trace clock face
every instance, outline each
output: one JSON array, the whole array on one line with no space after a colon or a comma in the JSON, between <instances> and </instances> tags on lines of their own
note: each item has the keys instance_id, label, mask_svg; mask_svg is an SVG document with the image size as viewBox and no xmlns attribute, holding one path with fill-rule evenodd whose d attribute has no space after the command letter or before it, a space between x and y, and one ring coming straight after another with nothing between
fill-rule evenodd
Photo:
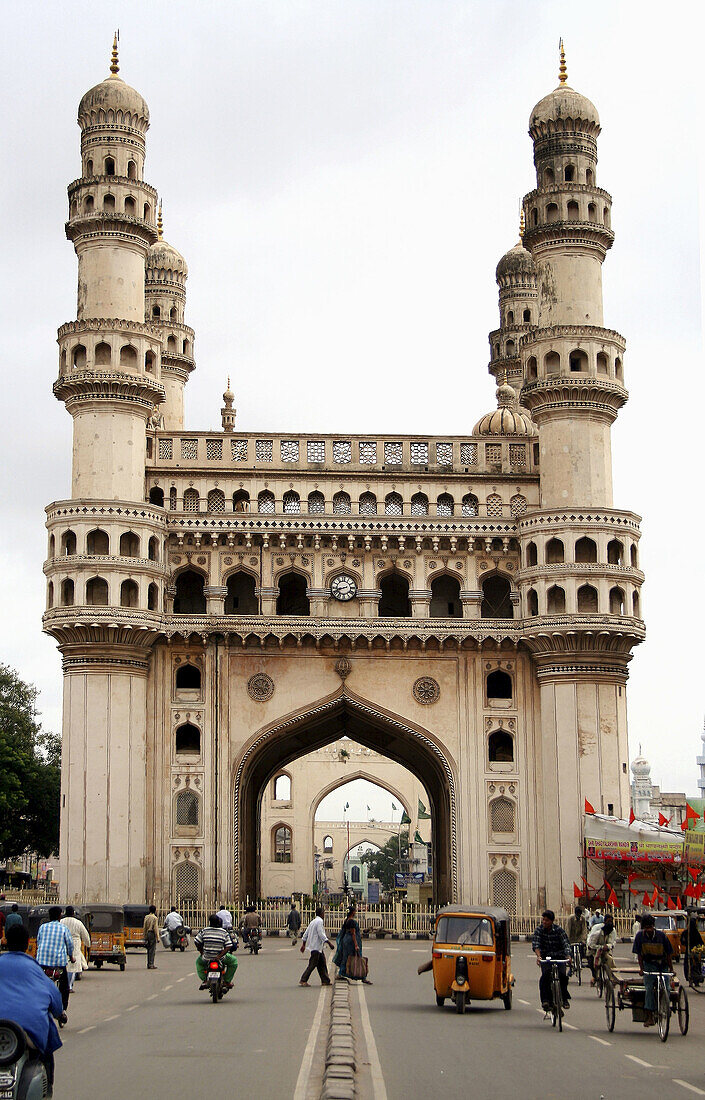
<instances>
[{"instance_id":1,"label":"clock face","mask_svg":"<svg viewBox=\"0 0 705 1100\"><path fill-rule=\"evenodd\" d=\"M354 598L357 592L357 586L353 577L347 574L343 573L337 575L333 580L330 587L331 595L336 599L342 602L346 602Z\"/></svg>"}]
</instances>

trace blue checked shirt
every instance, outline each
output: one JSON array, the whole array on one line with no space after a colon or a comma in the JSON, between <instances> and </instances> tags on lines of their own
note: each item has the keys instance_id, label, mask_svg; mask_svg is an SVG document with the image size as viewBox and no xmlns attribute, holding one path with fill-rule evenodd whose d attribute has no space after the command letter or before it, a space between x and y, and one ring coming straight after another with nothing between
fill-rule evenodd
<instances>
[{"instance_id":1,"label":"blue checked shirt","mask_svg":"<svg viewBox=\"0 0 705 1100\"><path fill-rule=\"evenodd\" d=\"M58 967L66 967L69 960L74 953L73 940L68 928L57 921L53 921L40 925L38 930L36 962L41 966Z\"/></svg>"}]
</instances>

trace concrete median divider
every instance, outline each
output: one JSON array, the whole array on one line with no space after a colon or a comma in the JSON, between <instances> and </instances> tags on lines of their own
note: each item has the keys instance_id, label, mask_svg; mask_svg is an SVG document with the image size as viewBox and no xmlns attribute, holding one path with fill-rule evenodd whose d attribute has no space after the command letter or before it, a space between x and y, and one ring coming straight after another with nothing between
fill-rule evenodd
<instances>
[{"instance_id":1,"label":"concrete median divider","mask_svg":"<svg viewBox=\"0 0 705 1100\"><path fill-rule=\"evenodd\" d=\"M325 1066L321 1096L322 1100L354 1100L356 1064L355 1043L350 1006L350 987L346 981L335 981L332 992L329 1025L326 1049Z\"/></svg>"}]
</instances>

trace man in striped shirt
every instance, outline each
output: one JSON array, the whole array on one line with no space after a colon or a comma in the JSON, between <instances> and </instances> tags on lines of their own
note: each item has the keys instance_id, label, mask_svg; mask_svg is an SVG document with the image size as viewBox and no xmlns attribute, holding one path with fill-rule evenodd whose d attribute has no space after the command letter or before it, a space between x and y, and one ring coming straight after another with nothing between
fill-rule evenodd
<instances>
[{"instance_id":1,"label":"man in striped shirt","mask_svg":"<svg viewBox=\"0 0 705 1100\"><path fill-rule=\"evenodd\" d=\"M222 956L225 965L224 982L227 988L232 988L232 979L238 966L237 959L229 952L236 950L238 945L237 940L231 931L222 927L221 921L217 914L212 914L209 918L209 925L197 933L194 942L197 949L200 953L196 960L196 969L201 982L201 989L207 988L206 976L207 972L207 963L211 960Z\"/></svg>"}]
</instances>

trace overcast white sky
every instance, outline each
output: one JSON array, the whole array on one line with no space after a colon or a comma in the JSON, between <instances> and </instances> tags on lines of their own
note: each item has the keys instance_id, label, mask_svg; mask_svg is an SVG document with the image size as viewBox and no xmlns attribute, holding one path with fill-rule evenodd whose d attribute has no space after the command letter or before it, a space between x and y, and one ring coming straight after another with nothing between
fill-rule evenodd
<instances>
[{"instance_id":1,"label":"overcast white sky","mask_svg":"<svg viewBox=\"0 0 705 1100\"><path fill-rule=\"evenodd\" d=\"M627 336L626 379L632 396L614 428L615 504L643 515L644 610L649 638L634 657L629 690L632 757L640 741L663 788L695 792L703 715L702 351L698 192L703 113L700 5L516 0L232 0L228 3L41 3L3 4L2 88L4 169L1 179L4 259L0 308L4 344L3 518L0 547L6 577L0 657L41 688L40 707L46 727L60 729L61 660L39 624L45 600L43 507L69 493L71 421L50 391L57 372L56 327L75 317L76 269L73 249L65 239L66 185L80 174L77 104L83 92L106 76L113 28L119 18L122 76L143 93L151 109L146 178L163 194L166 238L183 252L190 267L187 319L196 330L197 370L187 388L187 426L217 429L225 378L230 374L242 430L465 433L494 402L486 334L497 324L495 262L516 240L520 198L535 182L527 121L533 104L556 84L558 35L566 40L570 84L595 101L603 124L597 181L614 195L615 246L605 265L605 323Z\"/></svg>"}]
</instances>

